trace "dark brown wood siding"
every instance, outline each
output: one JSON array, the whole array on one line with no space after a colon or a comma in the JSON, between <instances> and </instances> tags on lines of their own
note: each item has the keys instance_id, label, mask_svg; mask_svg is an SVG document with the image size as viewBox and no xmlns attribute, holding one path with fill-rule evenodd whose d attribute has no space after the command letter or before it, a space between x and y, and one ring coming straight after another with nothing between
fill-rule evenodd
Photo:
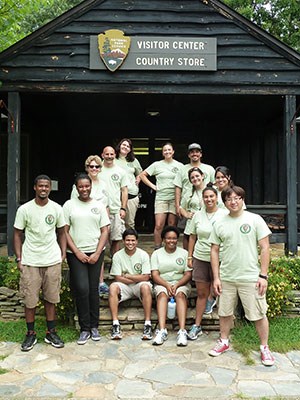
<instances>
[{"instance_id":1,"label":"dark brown wood siding","mask_svg":"<svg viewBox=\"0 0 300 400\"><path fill-rule=\"evenodd\" d=\"M246 30L241 28L234 19L222 14L206 2L198 1L185 1L147 0L132 1L96 1L88 10L84 9L75 14L72 19L53 26L52 31L43 37L39 37L24 51L1 63L0 79L4 81L4 87L9 88L13 82L15 89L33 88L37 90L64 91L81 89L85 91L117 92L144 91L166 93L172 92L209 93L223 92L244 93L244 91L266 93L296 93L300 91L300 67L289 60ZM214 72L143 71L125 71L121 69L115 72L89 70L89 43L90 35L96 35L109 29L121 29L129 36L142 35L211 37L217 38L217 62L218 70Z\"/></svg>"}]
</instances>

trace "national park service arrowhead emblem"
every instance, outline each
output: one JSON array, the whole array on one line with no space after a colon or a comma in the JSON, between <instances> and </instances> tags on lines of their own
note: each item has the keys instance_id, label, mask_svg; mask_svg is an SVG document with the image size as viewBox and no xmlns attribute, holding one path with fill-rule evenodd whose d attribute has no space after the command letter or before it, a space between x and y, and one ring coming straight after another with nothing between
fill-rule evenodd
<instances>
[{"instance_id":1,"label":"national park service arrowhead emblem","mask_svg":"<svg viewBox=\"0 0 300 400\"><path fill-rule=\"evenodd\" d=\"M112 72L116 71L123 63L129 51L131 38L124 36L124 31L111 29L104 32L98 35L98 47L101 59L109 70Z\"/></svg>"}]
</instances>

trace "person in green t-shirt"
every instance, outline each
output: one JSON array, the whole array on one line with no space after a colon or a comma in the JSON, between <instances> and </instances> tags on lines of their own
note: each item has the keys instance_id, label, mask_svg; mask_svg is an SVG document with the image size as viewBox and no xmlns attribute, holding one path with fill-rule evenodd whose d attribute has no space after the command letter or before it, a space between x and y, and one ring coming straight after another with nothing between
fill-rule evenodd
<instances>
[{"instance_id":1,"label":"person in green t-shirt","mask_svg":"<svg viewBox=\"0 0 300 400\"><path fill-rule=\"evenodd\" d=\"M108 227L110 223L108 215L105 207L100 200L96 200L91 197L92 182L90 177L84 173L76 175L75 184L78 194L78 198L74 198L67 201L63 207L66 224L65 228L68 246L67 253L67 258L70 271L70 281L71 287L74 293L80 328L80 335L77 341L79 345L85 344L90 337L95 341L100 340L100 335L98 330L99 316L99 298L98 289L100 269L104 258L104 251L108 236Z\"/></svg>"},{"instance_id":2,"label":"person in green t-shirt","mask_svg":"<svg viewBox=\"0 0 300 400\"><path fill-rule=\"evenodd\" d=\"M129 228L123 232L123 238L124 248L114 254L110 274L115 277L115 281L110 285L109 294L109 304L113 322L112 321L111 340L118 340L122 338L122 334L120 324L118 318L118 307L119 303L134 297L139 298L143 305L145 318L144 328L142 336L142 340L148 340L152 339L151 315L152 301L152 285L150 279L151 272L149 255L143 250L137 247L138 243L138 234L136 230Z\"/></svg>"},{"instance_id":3,"label":"person in green t-shirt","mask_svg":"<svg viewBox=\"0 0 300 400\"><path fill-rule=\"evenodd\" d=\"M218 207L217 200L217 191L214 187L208 186L202 190L202 194L204 206L199 211L195 213L191 221L190 227L189 250L188 264L193 270L193 281L195 282L197 291L196 312L195 322L188 333L188 339L193 340L197 339L198 336L202 334L201 321L206 308L206 304L210 296L212 279L212 273L210 261L210 252L211 246L208 240L214 224L216 220L220 218L228 212ZM216 302L212 297L211 300L211 310Z\"/></svg>"},{"instance_id":4,"label":"person in green t-shirt","mask_svg":"<svg viewBox=\"0 0 300 400\"><path fill-rule=\"evenodd\" d=\"M222 199L230 213L215 222L209 240L211 244L211 263L213 274L213 285L215 294L219 296L218 310L220 321L220 337L214 348L210 350L209 355L217 356L229 350L229 335L238 298L239 297L245 311L245 315L248 320L254 322L260 339L261 362L266 366L274 365L274 358L268 347L269 325L266 314L267 310L266 293L268 284L269 248L269 238L271 231L261 216L244 210L245 191L240 186L233 186L222 191ZM223 249L221 264L219 255L221 244ZM258 260L258 246L260 250L260 264Z\"/></svg>"},{"instance_id":5,"label":"person in green t-shirt","mask_svg":"<svg viewBox=\"0 0 300 400\"><path fill-rule=\"evenodd\" d=\"M19 207L17 211L14 226L14 235L13 239L17 265L20 272L20 292L24 295L25 315L27 330L27 334L21 346L22 351L30 351L37 342L36 333L34 329L36 308L39 301L39 293L42 288L47 326L47 330L45 342L57 348L63 347L64 343L58 335L55 328L55 304L59 303L60 299L61 265L66 255L66 238L64 230L65 222L62 207L48 198L51 190L51 179L46 175L40 175L35 178L34 184L35 198ZM25 240L23 243L23 231L25 234Z\"/></svg>"},{"instance_id":6,"label":"person in green t-shirt","mask_svg":"<svg viewBox=\"0 0 300 400\"><path fill-rule=\"evenodd\" d=\"M116 165L124 169L128 177L128 197L125 221L126 228L135 228L135 217L138 209L139 201L139 187L140 179L139 175L142 171L142 168L138 160L135 156L133 149L132 140L124 138L116 145Z\"/></svg>"},{"instance_id":7,"label":"person in green t-shirt","mask_svg":"<svg viewBox=\"0 0 300 400\"><path fill-rule=\"evenodd\" d=\"M204 182L204 174L199 167L192 167L188 172L189 181L191 182L192 186L192 192L185 194L181 201L180 208L181 215L186 219L186 223L184 231L183 244L183 248L188 249L188 245L190 233L190 226L192 218L195 213L200 210L203 205L202 191L205 187Z\"/></svg>"},{"instance_id":8,"label":"person in green t-shirt","mask_svg":"<svg viewBox=\"0 0 300 400\"><path fill-rule=\"evenodd\" d=\"M141 180L154 191L156 192L155 199L155 211L154 209L155 217L154 239L155 249L160 248L162 243L161 234L162 230L166 223L169 225L176 226L177 220L175 206L175 187L173 182L175 177L182 165L183 164L173 159L174 153L174 149L172 143L167 143L162 146L162 154L164 159L153 163L143 171L140 175ZM156 184L153 184L148 178L148 176L155 176L156 180Z\"/></svg>"},{"instance_id":9,"label":"person in green t-shirt","mask_svg":"<svg viewBox=\"0 0 300 400\"><path fill-rule=\"evenodd\" d=\"M166 325L167 310L168 306L168 301L172 298L176 300L176 309L178 320L179 328L177 336L177 346L187 346L187 333L185 329L186 316L187 312L187 299L190 293L191 289L190 283L192 271L187 264L187 250L177 247L178 238L180 233L178 228L173 226L166 226L163 230L161 234L164 245L163 247L154 251L151 257L151 264L152 278L155 284L154 289L157 299L157 311L159 328L153 341L153 345L162 345L168 336Z\"/></svg>"}]
</instances>

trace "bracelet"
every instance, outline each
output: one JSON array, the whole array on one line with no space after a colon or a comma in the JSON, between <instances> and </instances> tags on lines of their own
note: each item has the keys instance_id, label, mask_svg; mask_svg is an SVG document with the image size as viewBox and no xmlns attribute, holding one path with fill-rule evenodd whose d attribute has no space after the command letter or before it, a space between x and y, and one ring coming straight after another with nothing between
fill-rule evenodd
<instances>
[{"instance_id":1,"label":"bracelet","mask_svg":"<svg viewBox=\"0 0 300 400\"><path fill-rule=\"evenodd\" d=\"M191 256L186 258L189 260L194 258Z\"/></svg>"},{"instance_id":2,"label":"bracelet","mask_svg":"<svg viewBox=\"0 0 300 400\"><path fill-rule=\"evenodd\" d=\"M123 207L121 207L120 210L123 210L124 212L128 211Z\"/></svg>"},{"instance_id":3,"label":"bracelet","mask_svg":"<svg viewBox=\"0 0 300 400\"><path fill-rule=\"evenodd\" d=\"M20 257L16 257L18 258L15 258L15 262L17 263L21 262L21 258Z\"/></svg>"},{"instance_id":4,"label":"bracelet","mask_svg":"<svg viewBox=\"0 0 300 400\"><path fill-rule=\"evenodd\" d=\"M268 275L259 274L259 278L261 278L267 280L268 280Z\"/></svg>"}]
</instances>

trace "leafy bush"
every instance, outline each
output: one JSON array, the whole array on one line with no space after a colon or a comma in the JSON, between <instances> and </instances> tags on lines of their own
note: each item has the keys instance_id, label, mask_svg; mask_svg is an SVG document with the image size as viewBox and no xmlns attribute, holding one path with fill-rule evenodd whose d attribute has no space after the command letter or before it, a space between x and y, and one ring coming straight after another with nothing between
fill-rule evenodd
<instances>
[{"instance_id":1,"label":"leafy bush","mask_svg":"<svg viewBox=\"0 0 300 400\"><path fill-rule=\"evenodd\" d=\"M287 307L293 305L293 302L291 292L294 289L300 290L300 257L279 257L271 260L269 271L269 278L267 296L268 306L269 304L268 312L268 316L272 318L273 317L285 314Z\"/></svg>"},{"instance_id":2,"label":"leafy bush","mask_svg":"<svg viewBox=\"0 0 300 400\"><path fill-rule=\"evenodd\" d=\"M15 262L10 261L8 257L0 257L0 286L4 286L15 290L18 290L20 273Z\"/></svg>"}]
</instances>

